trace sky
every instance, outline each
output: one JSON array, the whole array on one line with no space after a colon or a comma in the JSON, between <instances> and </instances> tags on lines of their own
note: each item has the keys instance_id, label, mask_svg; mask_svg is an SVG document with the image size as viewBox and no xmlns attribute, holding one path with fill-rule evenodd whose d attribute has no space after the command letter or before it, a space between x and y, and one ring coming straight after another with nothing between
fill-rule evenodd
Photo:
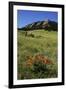
<instances>
[{"instance_id":1,"label":"sky","mask_svg":"<svg viewBox=\"0 0 66 90\"><path fill-rule=\"evenodd\" d=\"M44 21L49 19L50 20L57 22L58 22L58 13L57 12L45 11L38 11L24 10L18 10L17 13L17 28L21 28L31 23L38 21L43 21L44 19Z\"/></svg>"}]
</instances>

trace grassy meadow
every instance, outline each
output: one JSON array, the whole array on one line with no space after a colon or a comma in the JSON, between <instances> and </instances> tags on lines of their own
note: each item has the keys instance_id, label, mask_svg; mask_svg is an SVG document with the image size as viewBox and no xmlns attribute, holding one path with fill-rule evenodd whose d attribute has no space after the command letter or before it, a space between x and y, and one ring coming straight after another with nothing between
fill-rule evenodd
<instances>
[{"instance_id":1,"label":"grassy meadow","mask_svg":"<svg viewBox=\"0 0 66 90\"><path fill-rule=\"evenodd\" d=\"M17 58L18 58L17 63L18 64L17 67L17 74L18 80L25 79L32 79L47 78L56 78L58 73L58 69L57 58L57 37L58 39L57 34L57 32L55 31L39 30L27 31L27 35L26 36L26 31L18 30L17 37L17 46L18 44L17 51L18 51Z\"/></svg>"}]
</instances>

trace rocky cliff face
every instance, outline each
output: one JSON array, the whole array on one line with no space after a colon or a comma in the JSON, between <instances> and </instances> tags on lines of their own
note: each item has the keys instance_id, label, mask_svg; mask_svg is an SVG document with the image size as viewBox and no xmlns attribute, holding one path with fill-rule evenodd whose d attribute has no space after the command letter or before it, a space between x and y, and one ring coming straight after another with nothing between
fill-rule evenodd
<instances>
[{"instance_id":1,"label":"rocky cliff face","mask_svg":"<svg viewBox=\"0 0 66 90\"><path fill-rule=\"evenodd\" d=\"M36 30L40 29L44 30L43 29L48 30L52 31L50 30L57 31L58 30L58 26L57 22L48 20L44 21L40 21L34 22L25 26L25 27L17 29L20 30L26 30L24 31L29 30L27 31L32 30Z\"/></svg>"}]
</instances>

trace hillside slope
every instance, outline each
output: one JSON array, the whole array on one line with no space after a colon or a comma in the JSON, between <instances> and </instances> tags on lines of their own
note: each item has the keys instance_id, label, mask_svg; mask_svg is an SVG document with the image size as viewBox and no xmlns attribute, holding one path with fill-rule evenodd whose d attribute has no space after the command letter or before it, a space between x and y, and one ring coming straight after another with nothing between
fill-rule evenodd
<instances>
[{"instance_id":1,"label":"hillside slope","mask_svg":"<svg viewBox=\"0 0 66 90\"><path fill-rule=\"evenodd\" d=\"M33 30L32 33L34 36L33 38L32 35L29 35L25 36L25 31L19 30L18 29L18 33L17 37L18 35L17 41L18 39L17 45L18 43L18 49L17 47L18 53L18 78L19 80L24 79L30 79L45 78L56 78L57 76L57 72L58 68L57 63L57 32L55 31L51 31L51 32L44 30ZM51 61L54 63L49 65L48 64L44 64L40 62L36 63L33 64L32 61L33 61L35 57L39 56L40 55L42 57L46 57ZM36 57L35 62L36 61L39 61ZM40 61L42 61L41 59L40 57Z\"/></svg>"}]
</instances>

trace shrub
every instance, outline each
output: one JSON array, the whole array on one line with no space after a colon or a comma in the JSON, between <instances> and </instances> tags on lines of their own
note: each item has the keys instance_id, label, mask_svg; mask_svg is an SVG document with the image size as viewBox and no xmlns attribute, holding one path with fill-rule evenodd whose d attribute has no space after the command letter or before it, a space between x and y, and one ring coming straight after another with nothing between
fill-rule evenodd
<instances>
[{"instance_id":1,"label":"shrub","mask_svg":"<svg viewBox=\"0 0 66 90\"><path fill-rule=\"evenodd\" d=\"M32 72L33 71L35 73L43 72L48 71L48 69L47 64L45 64L40 61L35 61L33 64Z\"/></svg>"},{"instance_id":2,"label":"shrub","mask_svg":"<svg viewBox=\"0 0 66 90\"><path fill-rule=\"evenodd\" d=\"M53 62L47 58L47 57L40 54L38 54L32 57L33 56L27 56L26 67L30 69L31 73L33 73L35 77L33 78L37 77L38 79L39 77L42 78L48 77L47 78L52 76L48 75L52 73L49 72L55 72L53 71L52 71L52 67L51 67L53 64Z\"/></svg>"},{"instance_id":3,"label":"shrub","mask_svg":"<svg viewBox=\"0 0 66 90\"><path fill-rule=\"evenodd\" d=\"M34 34L30 33L32 34L30 34L27 36L34 37L35 37Z\"/></svg>"}]
</instances>

